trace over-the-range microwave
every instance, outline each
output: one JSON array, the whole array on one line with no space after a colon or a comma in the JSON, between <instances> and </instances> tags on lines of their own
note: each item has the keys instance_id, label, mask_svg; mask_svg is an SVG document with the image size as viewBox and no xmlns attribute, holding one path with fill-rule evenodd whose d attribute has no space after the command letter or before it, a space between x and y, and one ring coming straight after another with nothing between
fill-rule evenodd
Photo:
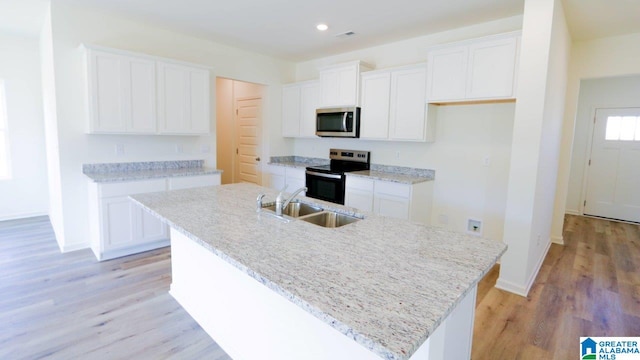
<instances>
[{"instance_id":1,"label":"over-the-range microwave","mask_svg":"<svg viewBox=\"0 0 640 360\"><path fill-rule=\"evenodd\" d=\"M360 107L346 107L344 108L322 108L316 110L316 135L322 137L338 137L359 138L360 128Z\"/></svg>"}]
</instances>

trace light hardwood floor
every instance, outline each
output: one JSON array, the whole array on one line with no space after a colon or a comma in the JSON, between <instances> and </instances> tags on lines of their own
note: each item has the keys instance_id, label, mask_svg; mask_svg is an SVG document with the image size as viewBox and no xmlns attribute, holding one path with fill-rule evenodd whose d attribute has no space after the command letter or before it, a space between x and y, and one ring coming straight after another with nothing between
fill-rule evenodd
<instances>
[{"instance_id":1,"label":"light hardwood floor","mask_svg":"<svg viewBox=\"0 0 640 360\"><path fill-rule=\"evenodd\" d=\"M0 359L209 359L229 359L222 349L213 341L167 292L170 284L170 252L167 248L104 262L97 262L90 249L61 254L58 248L48 218L0 222Z\"/></svg>"},{"instance_id":2,"label":"light hardwood floor","mask_svg":"<svg viewBox=\"0 0 640 360\"><path fill-rule=\"evenodd\" d=\"M565 219L564 234L565 246L552 245L533 286L526 298L493 288L500 268L495 268L479 283L472 353L472 360L497 359L579 359L579 336L640 336L640 226L599 219L568 215Z\"/></svg>"},{"instance_id":3,"label":"light hardwood floor","mask_svg":"<svg viewBox=\"0 0 640 360\"><path fill-rule=\"evenodd\" d=\"M167 293L170 282L170 254L168 248L99 263L89 250L60 254L47 218L0 222L0 359L167 359L230 359L222 350ZM474 360L493 359L577 359L579 336L640 336L640 226L574 216L567 216L564 235L567 246L552 245L529 296L525 298L493 288L498 275L498 267L494 268L479 285L472 356Z\"/></svg>"}]
</instances>

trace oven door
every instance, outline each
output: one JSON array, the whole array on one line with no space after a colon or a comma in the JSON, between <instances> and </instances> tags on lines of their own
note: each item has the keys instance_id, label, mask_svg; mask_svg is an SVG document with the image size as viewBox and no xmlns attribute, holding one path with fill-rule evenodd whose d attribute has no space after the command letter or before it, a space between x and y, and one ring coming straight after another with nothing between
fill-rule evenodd
<instances>
[{"instance_id":1,"label":"oven door","mask_svg":"<svg viewBox=\"0 0 640 360\"><path fill-rule=\"evenodd\" d=\"M307 191L305 196L344 205L345 191L345 175L337 174L330 174L307 170L306 173L306 183Z\"/></svg>"}]
</instances>

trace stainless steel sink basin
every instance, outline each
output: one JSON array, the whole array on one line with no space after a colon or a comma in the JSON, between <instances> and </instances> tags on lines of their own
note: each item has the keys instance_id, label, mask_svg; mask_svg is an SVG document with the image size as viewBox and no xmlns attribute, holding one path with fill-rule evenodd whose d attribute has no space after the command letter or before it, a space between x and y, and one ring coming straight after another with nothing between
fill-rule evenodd
<instances>
[{"instance_id":1,"label":"stainless steel sink basin","mask_svg":"<svg viewBox=\"0 0 640 360\"><path fill-rule=\"evenodd\" d=\"M329 228L334 228L342 226L361 220L360 218L355 217L330 211L325 211L320 213L300 218L300 220L308 222L317 225Z\"/></svg>"},{"instance_id":2,"label":"stainless steel sink basin","mask_svg":"<svg viewBox=\"0 0 640 360\"><path fill-rule=\"evenodd\" d=\"M322 211L324 209L317 207L304 203L300 202L294 202L292 201L283 209L282 214L291 217L295 218L317 213ZM268 210L275 212L275 204L268 206L262 208Z\"/></svg>"}]
</instances>

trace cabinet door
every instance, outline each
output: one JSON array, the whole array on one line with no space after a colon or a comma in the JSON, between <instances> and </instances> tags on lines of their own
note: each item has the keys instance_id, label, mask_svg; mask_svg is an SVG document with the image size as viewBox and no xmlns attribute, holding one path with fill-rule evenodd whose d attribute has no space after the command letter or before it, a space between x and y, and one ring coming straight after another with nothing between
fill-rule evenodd
<instances>
[{"instance_id":1,"label":"cabinet door","mask_svg":"<svg viewBox=\"0 0 640 360\"><path fill-rule=\"evenodd\" d=\"M373 180L356 177L347 175L345 187L345 205L366 211L373 211L374 195L374 182Z\"/></svg>"},{"instance_id":2,"label":"cabinet door","mask_svg":"<svg viewBox=\"0 0 640 360\"><path fill-rule=\"evenodd\" d=\"M466 95L468 48L467 46L457 46L430 52L428 56L428 75L427 98L429 102L452 100L460 100L464 99Z\"/></svg>"},{"instance_id":3,"label":"cabinet door","mask_svg":"<svg viewBox=\"0 0 640 360\"><path fill-rule=\"evenodd\" d=\"M358 98L359 66L355 64L351 65L347 65L320 71L321 101L321 106L326 107L351 106L358 105Z\"/></svg>"},{"instance_id":4,"label":"cabinet door","mask_svg":"<svg viewBox=\"0 0 640 360\"><path fill-rule=\"evenodd\" d=\"M306 180L305 169L287 168L286 171L286 178L287 192L291 193L300 188L306 186ZM306 192L299 193L304 196Z\"/></svg>"},{"instance_id":5,"label":"cabinet door","mask_svg":"<svg viewBox=\"0 0 640 360\"><path fill-rule=\"evenodd\" d=\"M126 132L126 122L123 115L125 112L125 106L123 102L125 98L122 94L124 70L122 64L122 57L118 55L96 51L88 50L88 56L89 100L89 115L90 119L89 128L89 132L93 132L97 133L104 132L106 133L113 132L119 133Z\"/></svg>"},{"instance_id":6,"label":"cabinet door","mask_svg":"<svg viewBox=\"0 0 640 360\"><path fill-rule=\"evenodd\" d=\"M127 121L127 131L134 133L156 133L156 76L155 63L149 60L133 58L126 58L126 70L125 83L129 85L122 88L127 100L125 103L125 117Z\"/></svg>"},{"instance_id":7,"label":"cabinet door","mask_svg":"<svg viewBox=\"0 0 640 360\"><path fill-rule=\"evenodd\" d=\"M385 194L376 194L374 200L374 212L380 215L390 217L404 219L409 219L410 200L406 198L399 197Z\"/></svg>"},{"instance_id":8,"label":"cabinet door","mask_svg":"<svg viewBox=\"0 0 640 360\"><path fill-rule=\"evenodd\" d=\"M134 218L134 224L133 228L134 236L133 243L139 244L154 241L168 239L169 237L168 230L168 226L162 222L159 218L147 211L139 205L132 203Z\"/></svg>"},{"instance_id":9,"label":"cabinet door","mask_svg":"<svg viewBox=\"0 0 640 360\"><path fill-rule=\"evenodd\" d=\"M296 137L300 135L300 124L301 102L301 87L297 84L283 86L282 99L282 137Z\"/></svg>"},{"instance_id":10,"label":"cabinet door","mask_svg":"<svg viewBox=\"0 0 640 360\"><path fill-rule=\"evenodd\" d=\"M208 133L210 120L209 111L209 74L208 70L166 63L158 63L158 116L160 133L171 134L201 134Z\"/></svg>"},{"instance_id":11,"label":"cabinet door","mask_svg":"<svg viewBox=\"0 0 640 360\"><path fill-rule=\"evenodd\" d=\"M103 244L103 251L108 251L114 249L130 246L134 243L133 223L134 221L134 209L128 196L119 196L121 197L107 198L101 200L102 214Z\"/></svg>"},{"instance_id":12,"label":"cabinet door","mask_svg":"<svg viewBox=\"0 0 640 360\"><path fill-rule=\"evenodd\" d=\"M303 84L300 89L300 137L316 137L315 133L316 129L316 110L319 106L320 100L320 86L319 82L315 82L311 83Z\"/></svg>"},{"instance_id":13,"label":"cabinet door","mask_svg":"<svg viewBox=\"0 0 640 360\"><path fill-rule=\"evenodd\" d=\"M467 92L466 97L470 99L497 98L509 98L514 97L514 81L516 68L517 46L518 37L510 37L512 38L501 39L472 44L469 48L469 61L467 87Z\"/></svg>"},{"instance_id":14,"label":"cabinet door","mask_svg":"<svg viewBox=\"0 0 640 360\"><path fill-rule=\"evenodd\" d=\"M426 87L426 68L420 68L394 71L391 75L391 94L389 124L389 138L397 140L425 140L425 111L426 103L425 99Z\"/></svg>"},{"instance_id":15,"label":"cabinet door","mask_svg":"<svg viewBox=\"0 0 640 360\"><path fill-rule=\"evenodd\" d=\"M391 76L391 72L384 72L371 75L362 75L361 122L360 137L364 139L387 139L389 135L389 106L390 98Z\"/></svg>"}]
</instances>

